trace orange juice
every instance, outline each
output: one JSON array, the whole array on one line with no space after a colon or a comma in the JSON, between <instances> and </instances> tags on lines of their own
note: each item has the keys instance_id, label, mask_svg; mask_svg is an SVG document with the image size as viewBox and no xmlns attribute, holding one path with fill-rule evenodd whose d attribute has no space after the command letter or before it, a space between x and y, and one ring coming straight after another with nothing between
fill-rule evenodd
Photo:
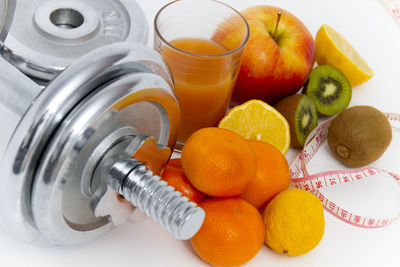
<instances>
[{"instance_id":1,"label":"orange juice","mask_svg":"<svg viewBox=\"0 0 400 267\"><path fill-rule=\"evenodd\" d=\"M181 125L178 134L178 142L184 142L194 131L205 127L216 126L225 113L230 100L237 72L237 68L232 68L232 64L237 64L231 57L224 54L230 51L212 40L194 38L181 38L169 42L175 49L168 46L164 47L162 51L164 59L170 68L174 78L175 90L179 103L181 111Z\"/></svg>"}]
</instances>

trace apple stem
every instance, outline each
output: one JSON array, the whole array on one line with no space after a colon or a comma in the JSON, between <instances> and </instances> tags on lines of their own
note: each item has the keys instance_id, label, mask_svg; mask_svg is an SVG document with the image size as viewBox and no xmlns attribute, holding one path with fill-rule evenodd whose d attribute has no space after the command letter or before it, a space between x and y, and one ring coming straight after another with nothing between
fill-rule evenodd
<instances>
[{"instance_id":1,"label":"apple stem","mask_svg":"<svg viewBox=\"0 0 400 267\"><path fill-rule=\"evenodd\" d=\"M279 11L277 14L277 19L273 35L272 34L272 38L276 38L275 37L278 27L281 17L282 13Z\"/></svg>"}]
</instances>

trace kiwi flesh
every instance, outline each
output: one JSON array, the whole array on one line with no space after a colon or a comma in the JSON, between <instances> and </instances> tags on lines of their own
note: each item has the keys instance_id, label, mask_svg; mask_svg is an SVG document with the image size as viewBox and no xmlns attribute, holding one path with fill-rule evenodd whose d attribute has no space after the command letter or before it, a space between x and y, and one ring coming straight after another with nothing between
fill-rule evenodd
<instances>
[{"instance_id":1,"label":"kiwi flesh","mask_svg":"<svg viewBox=\"0 0 400 267\"><path fill-rule=\"evenodd\" d=\"M328 134L327 138L330 149L337 159L345 165L349 167L359 167L364 166L378 159L385 151L391 142L392 136L392 130L389 122L387 118L382 112L371 106L355 106L345 110L333 119L328 129Z\"/></svg>"},{"instance_id":2,"label":"kiwi flesh","mask_svg":"<svg viewBox=\"0 0 400 267\"><path fill-rule=\"evenodd\" d=\"M312 70L310 74L306 88L306 94L313 98L319 113L328 116L336 114L344 110L350 103L352 95L352 88L347 78L340 70L333 66L329 65L321 65Z\"/></svg>"},{"instance_id":3,"label":"kiwi flesh","mask_svg":"<svg viewBox=\"0 0 400 267\"><path fill-rule=\"evenodd\" d=\"M303 147L306 139L311 131L317 126L318 122L318 113L314 102L312 98L304 94L296 94L287 97L279 101L275 107L285 118L289 123L291 139L291 146L295 148L299 148Z\"/></svg>"}]
</instances>

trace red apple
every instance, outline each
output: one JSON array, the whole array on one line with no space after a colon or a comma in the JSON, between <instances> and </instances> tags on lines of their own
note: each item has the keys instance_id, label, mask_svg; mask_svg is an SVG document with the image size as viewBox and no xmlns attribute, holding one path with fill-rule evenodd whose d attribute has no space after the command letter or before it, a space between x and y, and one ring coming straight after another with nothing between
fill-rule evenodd
<instances>
[{"instance_id":1,"label":"red apple","mask_svg":"<svg viewBox=\"0 0 400 267\"><path fill-rule=\"evenodd\" d=\"M272 105L281 99L298 91L307 79L314 63L314 56L315 48L314 39L304 24L296 17L287 11L278 7L268 6L253 6L241 12L249 24L250 30L250 36L245 50L243 54L242 62L233 94L232 99L232 104L236 105L251 99L260 99ZM237 44L238 38L232 37L224 29L225 33L220 32L214 35L213 39L229 49L234 49Z\"/></svg>"}]
</instances>

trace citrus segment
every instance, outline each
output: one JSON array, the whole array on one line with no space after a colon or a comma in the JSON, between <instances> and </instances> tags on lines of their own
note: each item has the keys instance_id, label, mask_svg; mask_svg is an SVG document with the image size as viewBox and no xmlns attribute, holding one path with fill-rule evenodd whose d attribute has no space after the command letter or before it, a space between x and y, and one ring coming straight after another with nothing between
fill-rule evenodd
<instances>
[{"instance_id":1,"label":"citrus segment","mask_svg":"<svg viewBox=\"0 0 400 267\"><path fill-rule=\"evenodd\" d=\"M287 152L290 144L290 134L289 125L286 119L274 108L261 100L250 100L243 104L232 108L228 113L219 123L218 127L232 130L246 139L253 139L267 142L273 145L284 154Z\"/></svg>"},{"instance_id":2,"label":"citrus segment","mask_svg":"<svg viewBox=\"0 0 400 267\"><path fill-rule=\"evenodd\" d=\"M332 65L341 70L348 79L351 85L354 86L361 84L371 78L374 73L367 63L344 37L331 27L325 24L320 27L317 33L315 42L316 48L315 56L318 65Z\"/></svg>"}]
</instances>

